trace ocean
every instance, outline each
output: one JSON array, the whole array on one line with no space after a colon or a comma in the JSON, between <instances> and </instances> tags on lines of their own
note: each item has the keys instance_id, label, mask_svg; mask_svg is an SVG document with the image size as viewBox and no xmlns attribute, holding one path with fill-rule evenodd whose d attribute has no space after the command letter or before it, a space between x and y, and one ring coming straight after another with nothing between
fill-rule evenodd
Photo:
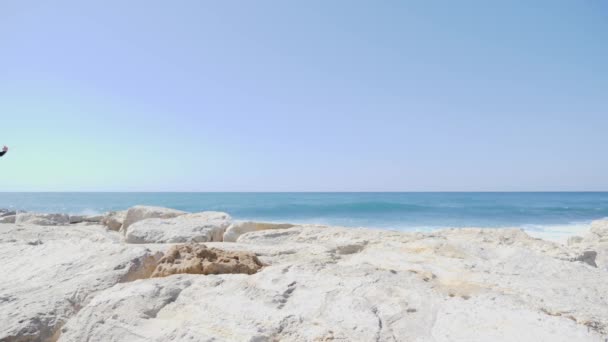
<instances>
[{"instance_id":1,"label":"ocean","mask_svg":"<svg viewBox=\"0 0 608 342\"><path fill-rule=\"evenodd\" d=\"M364 227L400 230L423 231L448 227L521 227L533 235L555 239L582 232L588 228L591 221L608 217L608 192L419 192L414 193L402 192L365 193L0 193L0 208L9 208L40 212L63 212L75 214L94 214L114 210L122 210L138 204L169 207L192 212L208 210L225 211L236 219L298 223L312 223L353 227Z\"/></svg>"}]
</instances>

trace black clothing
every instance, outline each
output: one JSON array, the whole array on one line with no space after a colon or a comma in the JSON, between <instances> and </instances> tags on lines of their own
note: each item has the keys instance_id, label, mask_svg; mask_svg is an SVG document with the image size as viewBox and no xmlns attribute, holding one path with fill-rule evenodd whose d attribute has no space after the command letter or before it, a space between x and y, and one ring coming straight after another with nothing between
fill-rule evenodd
<instances>
[{"instance_id":1,"label":"black clothing","mask_svg":"<svg viewBox=\"0 0 608 342\"><path fill-rule=\"evenodd\" d=\"M1 151L0 153L0 157L2 157L5 153L6 155L6 151Z\"/></svg>"}]
</instances>

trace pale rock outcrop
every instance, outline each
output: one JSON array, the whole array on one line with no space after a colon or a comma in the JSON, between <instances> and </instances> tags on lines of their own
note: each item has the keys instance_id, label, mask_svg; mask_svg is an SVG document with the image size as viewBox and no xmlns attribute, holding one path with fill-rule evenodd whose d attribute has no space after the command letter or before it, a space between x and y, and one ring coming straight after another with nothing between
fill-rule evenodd
<instances>
[{"instance_id":1,"label":"pale rock outcrop","mask_svg":"<svg viewBox=\"0 0 608 342\"><path fill-rule=\"evenodd\" d=\"M202 242L221 241L225 230L231 224L231 217L226 213L210 211L192 214L181 215L173 218L152 218L139 221L131 225L126 231L126 243L171 243Z\"/></svg>"},{"instance_id":2,"label":"pale rock outcrop","mask_svg":"<svg viewBox=\"0 0 608 342\"><path fill-rule=\"evenodd\" d=\"M430 233L406 233L376 230L339 228L307 225L277 230L254 231L240 236L237 243L207 243L207 247L255 253L266 266L255 274L187 275L183 274L119 284L101 292L78 312L63 329L61 341L288 341L495 341L602 341L608 337L608 272L569 258L581 254L558 244L532 238L518 230L482 229L447 230Z\"/></svg>"},{"instance_id":3,"label":"pale rock outcrop","mask_svg":"<svg viewBox=\"0 0 608 342\"><path fill-rule=\"evenodd\" d=\"M305 225L286 228L249 231L239 236L236 242L208 242L201 244L176 245L156 243L145 245L127 244L123 235L100 226L71 225L47 227L28 224L0 224L0 341L129 341L439 341L605 341L608 337L608 271L605 261L608 221L596 221L587 236L572 240L568 246L533 238L518 229L457 229L428 232L404 232ZM206 239L220 241L231 221L225 213L199 213L165 219L159 218L145 219L131 225L126 232L139 231L138 241L163 243L183 239Z\"/></svg>"},{"instance_id":4,"label":"pale rock outcrop","mask_svg":"<svg viewBox=\"0 0 608 342\"><path fill-rule=\"evenodd\" d=\"M141 246L125 245L118 233L110 232L100 226L81 226L77 225L45 227L29 225L0 225L0 308L0 341L54 341L59 334L61 326L93 297L97 292L111 287L119 282L149 277L160 256Z\"/></svg>"},{"instance_id":5,"label":"pale rock outcrop","mask_svg":"<svg viewBox=\"0 0 608 342\"><path fill-rule=\"evenodd\" d=\"M580 236L572 237L568 240L568 246L572 249L584 253L590 254L594 253L596 254L595 261L598 267L608 271L608 219L604 219L602 220L597 220L592 222L590 230L585 236L581 237Z\"/></svg>"},{"instance_id":6,"label":"pale rock outcrop","mask_svg":"<svg viewBox=\"0 0 608 342\"><path fill-rule=\"evenodd\" d=\"M26 224L46 226L63 225L69 224L69 216L65 214L34 213L19 213L16 215L15 224Z\"/></svg>"},{"instance_id":7,"label":"pale rock outcrop","mask_svg":"<svg viewBox=\"0 0 608 342\"><path fill-rule=\"evenodd\" d=\"M0 217L0 223L5 223L14 224L16 220L16 215L8 215Z\"/></svg>"},{"instance_id":8,"label":"pale rock outcrop","mask_svg":"<svg viewBox=\"0 0 608 342\"><path fill-rule=\"evenodd\" d=\"M112 211L105 214L101 220L101 224L105 226L110 230L114 231L118 231L122 228L127 212L128 211Z\"/></svg>"},{"instance_id":9,"label":"pale rock outcrop","mask_svg":"<svg viewBox=\"0 0 608 342\"><path fill-rule=\"evenodd\" d=\"M206 275L213 274L254 274L264 266L254 253L239 251L239 252L223 250L215 248L209 248L203 244L185 244L171 247L160 260L151 276L154 277L164 277L175 274L202 274Z\"/></svg>"},{"instance_id":10,"label":"pale rock outcrop","mask_svg":"<svg viewBox=\"0 0 608 342\"><path fill-rule=\"evenodd\" d=\"M178 210L160 207L148 206L135 206L128 210L124 219L121 229L125 231L134 223L145 219L154 218L160 218L165 219L172 218L186 214L186 212Z\"/></svg>"},{"instance_id":11,"label":"pale rock outcrop","mask_svg":"<svg viewBox=\"0 0 608 342\"><path fill-rule=\"evenodd\" d=\"M254 231L276 229L284 229L294 227L294 224L282 223L266 223L262 222L242 221L235 221L227 228L224 234L223 239L224 242L236 242L239 236L245 233Z\"/></svg>"}]
</instances>

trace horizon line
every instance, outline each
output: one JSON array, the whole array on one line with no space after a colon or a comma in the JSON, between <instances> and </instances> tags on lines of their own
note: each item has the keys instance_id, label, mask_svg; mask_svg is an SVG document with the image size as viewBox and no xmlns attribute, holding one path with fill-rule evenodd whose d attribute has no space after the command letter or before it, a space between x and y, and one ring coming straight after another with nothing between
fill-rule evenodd
<instances>
[{"instance_id":1,"label":"horizon line","mask_svg":"<svg viewBox=\"0 0 608 342\"><path fill-rule=\"evenodd\" d=\"M279 193L608 193L608 190L448 190L444 191L440 190L420 191L403 191L399 190L395 191L92 191L87 190L83 191L0 191L0 194L9 194L28 193L32 194L37 193L113 193L118 194L141 193L176 194L181 193L186 194L201 193L218 194L223 193L246 194Z\"/></svg>"}]
</instances>

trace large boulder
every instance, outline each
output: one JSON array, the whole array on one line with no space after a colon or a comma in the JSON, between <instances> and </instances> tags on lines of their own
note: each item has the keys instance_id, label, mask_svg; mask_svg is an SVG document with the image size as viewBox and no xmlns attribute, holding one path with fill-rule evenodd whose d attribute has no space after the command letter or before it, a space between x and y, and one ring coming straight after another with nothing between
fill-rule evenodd
<instances>
[{"instance_id":1,"label":"large boulder","mask_svg":"<svg viewBox=\"0 0 608 342\"><path fill-rule=\"evenodd\" d=\"M239 237L240 236L246 233L254 231L266 230L275 229L285 229L294 227L294 224L280 223L266 223L262 222L242 221L236 221L229 226L224 234L223 239L224 242L236 242Z\"/></svg>"},{"instance_id":2,"label":"large boulder","mask_svg":"<svg viewBox=\"0 0 608 342\"><path fill-rule=\"evenodd\" d=\"M139 221L131 225L126 231L126 242L131 243L171 243L202 242L221 241L225 230L231 224L231 218L228 214L221 212L202 212L200 213L183 215L172 218L152 218Z\"/></svg>"},{"instance_id":3,"label":"large boulder","mask_svg":"<svg viewBox=\"0 0 608 342\"><path fill-rule=\"evenodd\" d=\"M154 218L160 218L165 219L172 218L183 215L188 213L182 211L168 208L149 206L136 206L128 209L122 225L121 230L125 231L133 224L137 222L145 219Z\"/></svg>"},{"instance_id":4,"label":"large boulder","mask_svg":"<svg viewBox=\"0 0 608 342\"><path fill-rule=\"evenodd\" d=\"M65 214L53 214L31 213L19 213L16 215L15 224L26 224L46 226L65 225L69 224L69 216Z\"/></svg>"},{"instance_id":5,"label":"large boulder","mask_svg":"<svg viewBox=\"0 0 608 342\"><path fill-rule=\"evenodd\" d=\"M58 226L50 227L27 225L0 225L0 337L0 341L55 341L63 324L92 298L96 293L120 283L142 278L148 278L162 255L141 246L123 244L119 235L96 226Z\"/></svg>"},{"instance_id":6,"label":"large boulder","mask_svg":"<svg viewBox=\"0 0 608 342\"><path fill-rule=\"evenodd\" d=\"M254 274L264 266L254 253L239 251L230 251L213 248L209 248L203 244L188 244L173 246L158 263L151 277L163 277L175 274L236 274L240 273L245 274Z\"/></svg>"}]
</instances>

